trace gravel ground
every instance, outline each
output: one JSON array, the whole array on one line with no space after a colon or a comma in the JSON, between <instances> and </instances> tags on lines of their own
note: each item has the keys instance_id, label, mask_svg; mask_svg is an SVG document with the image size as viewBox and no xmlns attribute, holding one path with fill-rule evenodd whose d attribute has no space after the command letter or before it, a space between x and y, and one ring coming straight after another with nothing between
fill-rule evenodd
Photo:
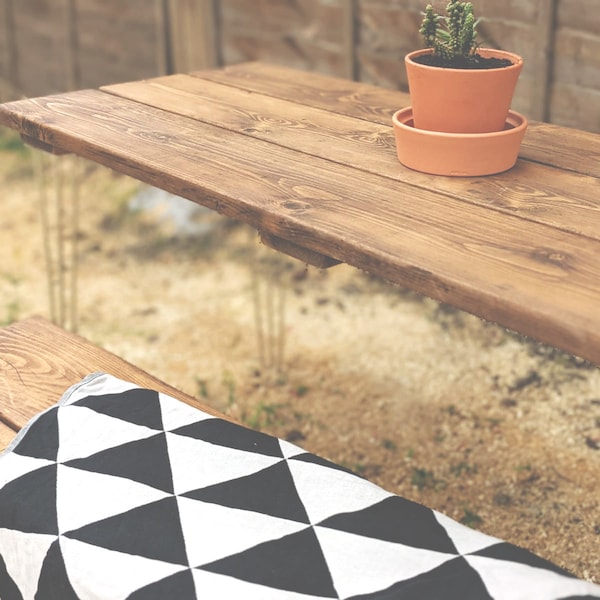
<instances>
[{"instance_id":1,"label":"gravel ground","mask_svg":"<svg viewBox=\"0 0 600 600\"><path fill-rule=\"evenodd\" d=\"M198 214L199 229L178 235L158 203L152 210L132 211L132 197L140 191L137 183L104 170L78 166L88 170L81 188L78 245L78 333L250 426L276 434L350 468L390 490L427 505L487 533L524 546L581 576L600 583L600 371L594 366L342 265L322 272L262 248L254 231L212 215ZM4 258L0 265L0 322L4 324L34 314L49 315L39 192L30 156L11 135L0 133L0 233Z\"/></svg>"}]
</instances>

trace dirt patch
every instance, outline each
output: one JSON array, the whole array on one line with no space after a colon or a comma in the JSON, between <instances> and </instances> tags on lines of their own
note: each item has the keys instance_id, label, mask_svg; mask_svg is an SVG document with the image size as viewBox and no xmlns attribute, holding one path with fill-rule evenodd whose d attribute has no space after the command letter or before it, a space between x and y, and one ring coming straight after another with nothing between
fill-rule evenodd
<instances>
[{"instance_id":1,"label":"dirt patch","mask_svg":"<svg viewBox=\"0 0 600 600\"><path fill-rule=\"evenodd\" d=\"M435 508L464 523L527 548L584 577L600 582L600 372L594 366L342 265L322 272L262 248L254 231L211 215L210 233L190 238L174 236L169 224L153 213L134 214L127 207L139 184L98 168L88 172L81 190L78 293L79 333L248 425L273 433L348 467L392 491ZM28 153L4 133L0 146L0 232L3 254L0 270L0 320L3 324L34 314L48 315L44 252L37 187Z\"/></svg>"}]
</instances>

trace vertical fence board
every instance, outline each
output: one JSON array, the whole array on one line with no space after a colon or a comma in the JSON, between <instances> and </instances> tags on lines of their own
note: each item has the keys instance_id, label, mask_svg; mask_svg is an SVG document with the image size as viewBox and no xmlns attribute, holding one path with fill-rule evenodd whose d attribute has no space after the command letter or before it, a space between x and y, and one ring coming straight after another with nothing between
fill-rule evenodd
<instances>
[{"instance_id":1,"label":"vertical fence board","mask_svg":"<svg viewBox=\"0 0 600 600\"><path fill-rule=\"evenodd\" d=\"M17 60L18 84L22 93L28 96L60 92L68 89L65 49L65 45L68 38L68 13L67 0L13 0L12 5L15 31L14 35Z\"/></svg>"},{"instance_id":2,"label":"vertical fence board","mask_svg":"<svg viewBox=\"0 0 600 600\"><path fill-rule=\"evenodd\" d=\"M67 69L67 88L71 90L78 89L81 85L81 75L79 67L78 40L78 25L76 0L67 0L66 12L67 10L65 45L65 54Z\"/></svg>"},{"instance_id":3,"label":"vertical fence board","mask_svg":"<svg viewBox=\"0 0 600 600\"><path fill-rule=\"evenodd\" d=\"M184 72L216 66L220 63L218 48L218 12L215 0L168 0L168 51L170 58L170 70L174 72Z\"/></svg>"},{"instance_id":4,"label":"vertical fence board","mask_svg":"<svg viewBox=\"0 0 600 600\"><path fill-rule=\"evenodd\" d=\"M77 0L78 34L78 54L81 73L81 87L95 87L99 85L155 76L160 73L161 63L157 56L157 49L163 36L157 33L157 19L156 0L81 0Z\"/></svg>"},{"instance_id":5,"label":"vertical fence board","mask_svg":"<svg viewBox=\"0 0 600 600\"><path fill-rule=\"evenodd\" d=\"M535 52L535 59L534 84L532 88L529 116L534 119L547 122L550 110L550 93L556 20L556 12L557 0L538 0L537 13L534 42Z\"/></svg>"},{"instance_id":6,"label":"vertical fence board","mask_svg":"<svg viewBox=\"0 0 600 600\"><path fill-rule=\"evenodd\" d=\"M342 16L343 42L342 51L344 58L345 71L344 75L349 79L356 80L358 76L358 72L356 56L357 13L356 6L356 0L346 0L342 5Z\"/></svg>"},{"instance_id":7,"label":"vertical fence board","mask_svg":"<svg viewBox=\"0 0 600 600\"><path fill-rule=\"evenodd\" d=\"M14 99L21 87L19 83L18 70L17 53L15 35L14 11L13 0L1 0L0 7L0 78L3 85L0 88L0 100Z\"/></svg>"},{"instance_id":8,"label":"vertical fence board","mask_svg":"<svg viewBox=\"0 0 600 600\"><path fill-rule=\"evenodd\" d=\"M170 65L171 66L169 45L170 43L168 5L168 0L154 0L154 4L156 29L156 46L155 51L156 59L157 73L161 75L165 75L171 72Z\"/></svg>"}]
</instances>

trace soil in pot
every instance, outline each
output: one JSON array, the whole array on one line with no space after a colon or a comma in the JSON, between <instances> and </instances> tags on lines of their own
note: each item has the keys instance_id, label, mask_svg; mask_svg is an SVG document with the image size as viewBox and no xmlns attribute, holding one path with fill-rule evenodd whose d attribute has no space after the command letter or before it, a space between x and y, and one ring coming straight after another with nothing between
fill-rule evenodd
<instances>
[{"instance_id":1,"label":"soil in pot","mask_svg":"<svg viewBox=\"0 0 600 600\"><path fill-rule=\"evenodd\" d=\"M456 57L448 59L434 54L425 54L411 58L413 61L423 65L435 67L461 69L491 69L507 67L513 64L511 60L505 58L491 57L484 57L478 54L475 54L468 57Z\"/></svg>"}]
</instances>

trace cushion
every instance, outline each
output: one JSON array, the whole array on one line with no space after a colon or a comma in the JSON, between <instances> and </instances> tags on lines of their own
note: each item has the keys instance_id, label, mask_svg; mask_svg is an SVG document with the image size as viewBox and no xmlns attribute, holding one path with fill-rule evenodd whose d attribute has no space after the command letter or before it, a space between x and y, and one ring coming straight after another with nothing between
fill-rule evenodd
<instances>
[{"instance_id":1,"label":"cushion","mask_svg":"<svg viewBox=\"0 0 600 600\"><path fill-rule=\"evenodd\" d=\"M98 372L68 390L58 403L32 420L0 458L0 596L3 600L52 599L243 599L247 600L331 598L358 599L549 599L600 598L600 587L575 578L550 563L518 547L470 529L431 509L392 494L343 468L287 442L205 413L164 395Z\"/></svg>"}]
</instances>

